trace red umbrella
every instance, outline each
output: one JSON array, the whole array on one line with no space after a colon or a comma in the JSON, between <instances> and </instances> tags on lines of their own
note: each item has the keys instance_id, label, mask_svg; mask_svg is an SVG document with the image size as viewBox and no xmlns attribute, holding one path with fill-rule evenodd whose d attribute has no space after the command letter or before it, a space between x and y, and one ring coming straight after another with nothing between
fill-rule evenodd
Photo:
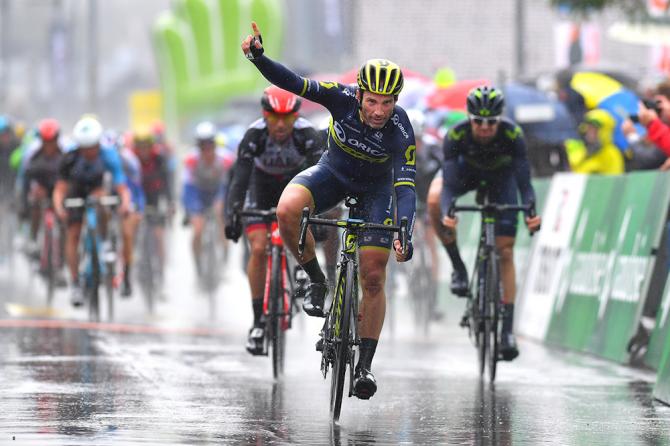
<instances>
[{"instance_id":1,"label":"red umbrella","mask_svg":"<svg viewBox=\"0 0 670 446\"><path fill-rule=\"evenodd\" d=\"M458 81L446 88L441 88L437 89L426 98L426 104L428 108L436 109L466 110L466 99L469 92L475 87L483 85L490 85L490 81L483 79L477 80L468 80Z\"/></svg>"}]
</instances>

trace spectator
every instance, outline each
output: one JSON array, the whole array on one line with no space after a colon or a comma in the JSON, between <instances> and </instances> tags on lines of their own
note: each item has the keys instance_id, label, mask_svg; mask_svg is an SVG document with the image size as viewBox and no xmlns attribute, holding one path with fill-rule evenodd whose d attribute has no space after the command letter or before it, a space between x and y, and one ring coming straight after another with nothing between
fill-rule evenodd
<instances>
[{"instance_id":1,"label":"spectator","mask_svg":"<svg viewBox=\"0 0 670 446\"><path fill-rule=\"evenodd\" d=\"M601 109L590 110L585 114L582 122L579 126L579 131L582 136L581 140L570 139L565 142L566 150L572 171L579 173L616 175L624 172L624 162L622 153L613 142L613 134L616 123L615 119L606 111Z\"/></svg>"}]
</instances>

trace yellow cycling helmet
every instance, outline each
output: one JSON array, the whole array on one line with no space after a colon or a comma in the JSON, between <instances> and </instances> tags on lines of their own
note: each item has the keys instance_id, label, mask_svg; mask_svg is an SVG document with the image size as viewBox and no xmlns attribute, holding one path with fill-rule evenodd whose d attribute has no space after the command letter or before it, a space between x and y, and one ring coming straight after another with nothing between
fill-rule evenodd
<instances>
[{"instance_id":1,"label":"yellow cycling helmet","mask_svg":"<svg viewBox=\"0 0 670 446\"><path fill-rule=\"evenodd\" d=\"M369 59L360 69L357 76L357 84L361 90L383 95L392 95L397 96L402 90L404 81L402 71L398 65L386 59Z\"/></svg>"}]
</instances>

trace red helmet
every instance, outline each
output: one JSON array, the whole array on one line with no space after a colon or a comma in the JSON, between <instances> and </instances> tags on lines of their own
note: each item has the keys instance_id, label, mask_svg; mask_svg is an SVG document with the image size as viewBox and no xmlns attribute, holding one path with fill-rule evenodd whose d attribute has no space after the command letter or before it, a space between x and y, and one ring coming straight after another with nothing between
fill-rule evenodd
<instances>
[{"instance_id":1,"label":"red helmet","mask_svg":"<svg viewBox=\"0 0 670 446\"><path fill-rule=\"evenodd\" d=\"M38 132L39 136L42 141L50 141L55 139L59 136L60 130L60 125L58 121L54 119L48 118L43 120L39 122L38 127Z\"/></svg>"},{"instance_id":2,"label":"red helmet","mask_svg":"<svg viewBox=\"0 0 670 446\"><path fill-rule=\"evenodd\" d=\"M274 113L283 114L296 113L299 109L301 105L301 100L294 94L273 85L264 90L263 96L261 100L261 105L265 111Z\"/></svg>"}]
</instances>

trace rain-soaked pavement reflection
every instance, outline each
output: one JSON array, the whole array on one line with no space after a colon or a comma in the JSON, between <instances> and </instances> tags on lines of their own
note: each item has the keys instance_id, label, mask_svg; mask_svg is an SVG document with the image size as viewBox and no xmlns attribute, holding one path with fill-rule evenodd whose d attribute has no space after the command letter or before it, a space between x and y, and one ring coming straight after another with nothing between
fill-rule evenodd
<instances>
[{"instance_id":1,"label":"rain-soaked pavement reflection","mask_svg":"<svg viewBox=\"0 0 670 446\"><path fill-rule=\"evenodd\" d=\"M120 302L116 324L85 324L85 314L68 309L66 293L57 297L57 315L46 321L18 308L40 306L39 289L19 284L0 297L0 392L3 410L0 414L0 444L96 444L367 445L427 444L479 445L670 445L670 409L651 399L654 374L521 340L522 354L515 363L501 365L495 387L481 383L476 374L475 353L465 334L456 327L460 309L455 298L448 308L448 318L424 337L415 334L403 300L396 304L395 330L385 330L373 365L380 389L371 401L345 399L340 425L331 425L328 410L329 384L319 375L319 356L313 349L321 321L298 318L289 335L286 376L274 383L268 358L247 356L243 346L250 314L244 279L239 269L231 269L226 286L222 289L215 323L211 323L204 300L191 293L192 282L184 274L174 275L169 302L161 305L157 315L147 319L139 298Z\"/></svg>"},{"instance_id":2,"label":"rain-soaked pavement reflection","mask_svg":"<svg viewBox=\"0 0 670 446\"><path fill-rule=\"evenodd\" d=\"M274 383L268 359L248 357L242 348L243 334L207 336L140 334L53 328L3 328L1 354L3 412L0 418L1 444L15 435L17 444L119 444L319 444L342 445L415 444L512 445L522 444L629 445L668 445L670 409L651 401L651 374L572 354L553 351L526 341L519 362L501 367L499 380L493 388L475 378L474 352L456 330L445 329L429 340L389 339L380 348L375 368L381 388L370 402L346 399L340 425L331 426L328 416L328 386L318 374L318 355L313 352L312 333L296 331L290 338L290 355L286 377ZM454 339L444 346L442 339Z\"/></svg>"}]
</instances>

